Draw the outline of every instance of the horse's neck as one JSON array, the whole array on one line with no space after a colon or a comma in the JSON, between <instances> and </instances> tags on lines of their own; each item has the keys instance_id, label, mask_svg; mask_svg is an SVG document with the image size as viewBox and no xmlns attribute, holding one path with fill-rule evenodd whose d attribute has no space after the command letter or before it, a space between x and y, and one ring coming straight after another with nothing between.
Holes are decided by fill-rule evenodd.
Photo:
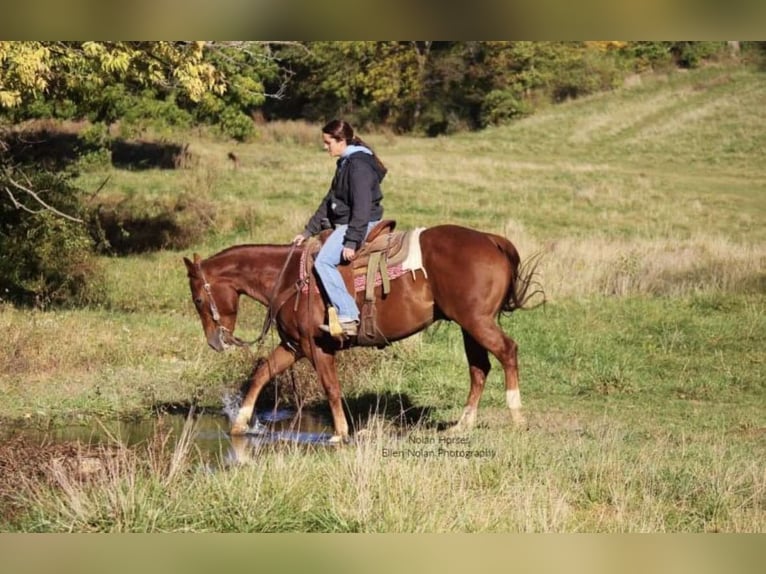
<instances>
[{"instance_id":1,"label":"horse's neck","mask_svg":"<svg viewBox=\"0 0 766 574\"><path fill-rule=\"evenodd\" d=\"M249 296L266 305L272 296L276 283L285 264L290 251L289 246L258 245L248 245L231 248L218 254L213 260L219 277L225 277L237 292Z\"/></svg>"}]
</instances>

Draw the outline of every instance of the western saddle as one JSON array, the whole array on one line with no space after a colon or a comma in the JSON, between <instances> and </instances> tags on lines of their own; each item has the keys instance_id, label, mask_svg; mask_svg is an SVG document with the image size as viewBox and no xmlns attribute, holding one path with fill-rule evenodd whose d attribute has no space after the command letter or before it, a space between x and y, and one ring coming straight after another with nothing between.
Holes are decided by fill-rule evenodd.
<instances>
[{"instance_id":1,"label":"western saddle","mask_svg":"<svg viewBox=\"0 0 766 574\"><path fill-rule=\"evenodd\" d=\"M386 297L390 291L390 281L388 268L397 266L406 259L408 252L407 236L411 232L395 231L396 220L382 220L369 233L363 245L349 265L340 265L338 268L347 286L351 286L350 293L354 295L354 279L359 276L365 276L364 298L361 309L360 323L357 336L357 345L384 347L388 342L380 331L377 325L375 303L375 290L378 274L380 278L382 298ZM315 258L326 238L333 231L327 229L318 236L307 241L304 273L307 277L311 275ZM329 308L328 315L331 336L342 337L342 331L333 308Z\"/></svg>"}]
</instances>

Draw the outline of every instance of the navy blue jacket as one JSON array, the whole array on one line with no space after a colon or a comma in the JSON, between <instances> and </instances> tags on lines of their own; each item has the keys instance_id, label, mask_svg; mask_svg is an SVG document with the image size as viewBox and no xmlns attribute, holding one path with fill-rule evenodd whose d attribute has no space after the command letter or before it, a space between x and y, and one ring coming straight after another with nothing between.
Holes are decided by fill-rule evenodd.
<instances>
[{"instance_id":1,"label":"navy blue jacket","mask_svg":"<svg viewBox=\"0 0 766 574\"><path fill-rule=\"evenodd\" d=\"M356 250L363 244L369 222L380 220L383 214L382 200L383 196L380 184L386 174L386 170L377 164L373 156L363 151L358 151L338 160L335 174L328 192L321 202L317 210L305 227L304 235L308 237L320 232L322 228L321 221L326 218L333 225L348 224L348 229L344 237L344 247L348 247Z\"/></svg>"}]
</instances>

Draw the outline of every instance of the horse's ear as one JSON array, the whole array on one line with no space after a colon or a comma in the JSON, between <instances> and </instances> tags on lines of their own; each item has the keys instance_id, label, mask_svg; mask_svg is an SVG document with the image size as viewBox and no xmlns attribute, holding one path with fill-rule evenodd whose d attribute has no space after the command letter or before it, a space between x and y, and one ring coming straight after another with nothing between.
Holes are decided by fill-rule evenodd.
<instances>
[{"instance_id":1,"label":"horse's ear","mask_svg":"<svg viewBox=\"0 0 766 574\"><path fill-rule=\"evenodd\" d=\"M186 257L183 257L183 260L187 268L189 275L192 276L196 275L195 270L195 264Z\"/></svg>"}]
</instances>

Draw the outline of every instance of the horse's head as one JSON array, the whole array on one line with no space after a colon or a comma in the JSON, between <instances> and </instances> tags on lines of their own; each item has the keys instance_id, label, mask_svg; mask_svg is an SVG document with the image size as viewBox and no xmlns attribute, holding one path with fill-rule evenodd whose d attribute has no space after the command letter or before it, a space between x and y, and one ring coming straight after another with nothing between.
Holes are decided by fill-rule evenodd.
<instances>
[{"instance_id":1,"label":"horse's head","mask_svg":"<svg viewBox=\"0 0 766 574\"><path fill-rule=\"evenodd\" d=\"M215 276L211 270L207 274L203 271L201 257L195 253L193 262L185 257L183 259L188 271L189 284L194 304L201 321L207 342L212 349L219 352L224 351L232 346L241 346L246 344L233 335L236 322L238 306L238 293L228 282Z\"/></svg>"}]
</instances>

